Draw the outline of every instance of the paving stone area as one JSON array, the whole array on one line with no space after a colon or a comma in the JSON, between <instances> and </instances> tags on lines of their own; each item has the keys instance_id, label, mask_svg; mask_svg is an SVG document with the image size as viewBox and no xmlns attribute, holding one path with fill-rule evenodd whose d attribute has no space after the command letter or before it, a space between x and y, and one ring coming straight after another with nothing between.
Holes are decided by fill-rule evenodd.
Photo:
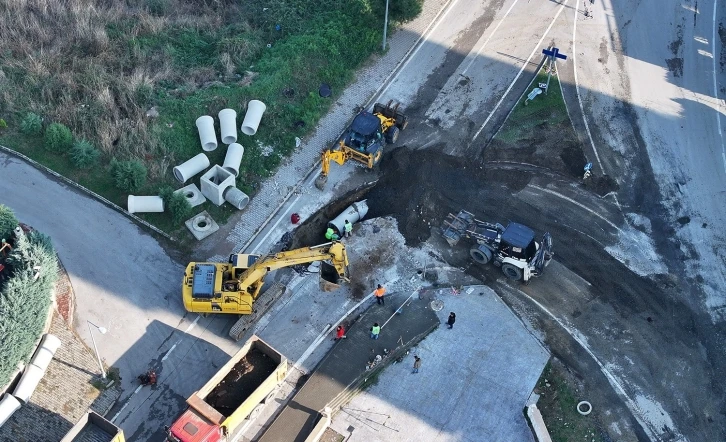
<instances>
[{"instance_id":1,"label":"paving stone area","mask_svg":"<svg viewBox=\"0 0 726 442\"><path fill-rule=\"evenodd\" d=\"M99 367L95 356L69 328L58 314L54 312L50 333L60 338L62 344L56 353L38 387L31 398L30 402L19 409L0 429L0 441L28 442L49 441L59 441L86 412L90 408L102 415L106 413L119 397L120 391L113 387L101 393L91 385L91 381L98 378Z\"/></svg>"},{"instance_id":2,"label":"paving stone area","mask_svg":"<svg viewBox=\"0 0 726 442\"><path fill-rule=\"evenodd\" d=\"M227 241L235 245L236 252L242 249L297 185L310 171L319 159L322 148L331 145L342 132L353 117L358 106L364 106L397 67L401 61L449 0L430 0L425 2L423 11L417 19L403 25L390 39L386 54L358 71L355 82L344 91L331 110L320 122L316 130L311 137L305 140L294 154L281 165L274 177L265 181L228 236Z\"/></svg>"}]
</instances>

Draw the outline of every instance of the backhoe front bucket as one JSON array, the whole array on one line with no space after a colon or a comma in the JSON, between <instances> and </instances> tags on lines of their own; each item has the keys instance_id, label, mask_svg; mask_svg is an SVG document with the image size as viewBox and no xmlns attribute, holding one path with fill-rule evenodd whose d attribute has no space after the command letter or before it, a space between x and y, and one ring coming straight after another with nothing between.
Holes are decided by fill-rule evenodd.
<instances>
[{"instance_id":1,"label":"backhoe front bucket","mask_svg":"<svg viewBox=\"0 0 726 442\"><path fill-rule=\"evenodd\" d=\"M340 288L340 276L334 266L323 261L321 263L319 275L319 287L321 291L326 292L334 291Z\"/></svg>"}]
</instances>

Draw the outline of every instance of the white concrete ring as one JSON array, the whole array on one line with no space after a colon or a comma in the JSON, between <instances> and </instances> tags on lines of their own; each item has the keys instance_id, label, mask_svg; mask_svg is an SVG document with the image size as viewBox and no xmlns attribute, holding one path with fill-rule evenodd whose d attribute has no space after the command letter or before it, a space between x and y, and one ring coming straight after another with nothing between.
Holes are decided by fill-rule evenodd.
<instances>
[{"instance_id":1,"label":"white concrete ring","mask_svg":"<svg viewBox=\"0 0 726 442\"><path fill-rule=\"evenodd\" d=\"M578 413L584 416L586 416L590 414L592 410L592 405L587 401L582 401L577 404L577 409ZM584 405L587 409L583 411L580 407Z\"/></svg>"}]
</instances>

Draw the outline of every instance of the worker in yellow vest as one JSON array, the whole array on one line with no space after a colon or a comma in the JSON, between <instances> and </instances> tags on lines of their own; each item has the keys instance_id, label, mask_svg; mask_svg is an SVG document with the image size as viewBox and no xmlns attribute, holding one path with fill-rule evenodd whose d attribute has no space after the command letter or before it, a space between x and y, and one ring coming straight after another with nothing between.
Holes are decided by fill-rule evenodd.
<instances>
[{"instance_id":1,"label":"worker in yellow vest","mask_svg":"<svg viewBox=\"0 0 726 442\"><path fill-rule=\"evenodd\" d=\"M339 235L335 233L334 229L332 227L328 227L325 234L325 238L328 240L335 241L339 240Z\"/></svg>"},{"instance_id":2,"label":"worker in yellow vest","mask_svg":"<svg viewBox=\"0 0 726 442\"><path fill-rule=\"evenodd\" d=\"M379 337L380 332L381 328L377 322L371 327L370 331L370 335L371 339L376 339L376 341Z\"/></svg>"}]
</instances>

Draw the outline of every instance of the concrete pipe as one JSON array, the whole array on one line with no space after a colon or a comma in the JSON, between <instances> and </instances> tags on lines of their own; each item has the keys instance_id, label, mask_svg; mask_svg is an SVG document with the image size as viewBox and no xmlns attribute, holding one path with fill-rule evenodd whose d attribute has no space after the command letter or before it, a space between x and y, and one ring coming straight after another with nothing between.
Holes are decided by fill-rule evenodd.
<instances>
[{"instance_id":1,"label":"concrete pipe","mask_svg":"<svg viewBox=\"0 0 726 442\"><path fill-rule=\"evenodd\" d=\"M266 109L266 105L262 102L258 100L251 100L248 104L246 113L240 130L245 134L250 136L256 133L263 114Z\"/></svg>"},{"instance_id":2,"label":"concrete pipe","mask_svg":"<svg viewBox=\"0 0 726 442\"><path fill-rule=\"evenodd\" d=\"M50 334L46 334L32 359L31 364L36 366L44 371L46 370L56 351L61 346L61 342L59 338Z\"/></svg>"},{"instance_id":3,"label":"concrete pipe","mask_svg":"<svg viewBox=\"0 0 726 442\"><path fill-rule=\"evenodd\" d=\"M173 171L174 176L179 182L184 183L192 177L209 167L210 163L209 158L203 153L201 153L174 168Z\"/></svg>"},{"instance_id":4,"label":"concrete pipe","mask_svg":"<svg viewBox=\"0 0 726 442\"><path fill-rule=\"evenodd\" d=\"M13 393L15 397L24 403L28 403L29 400L43 376L45 372L40 368L32 364L28 364L25 368L22 376Z\"/></svg>"},{"instance_id":5,"label":"concrete pipe","mask_svg":"<svg viewBox=\"0 0 726 442\"><path fill-rule=\"evenodd\" d=\"M335 218L328 223L328 227L334 228L340 237L343 237L345 219L347 220L352 224L354 224L362 219L367 213L368 207L365 199L364 201L355 202Z\"/></svg>"},{"instance_id":6,"label":"concrete pipe","mask_svg":"<svg viewBox=\"0 0 726 442\"><path fill-rule=\"evenodd\" d=\"M7 421L22 405L20 401L10 394L6 393L0 401L0 427L2 427Z\"/></svg>"},{"instance_id":7,"label":"concrete pipe","mask_svg":"<svg viewBox=\"0 0 726 442\"><path fill-rule=\"evenodd\" d=\"M224 192L224 199L239 210L243 209L248 205L250 197L236 187L228 187Z\"/></svg>"},{"instance_id":8,"label":"concrete pipe","mask_svg":"<svg viewBox=\"0 0 726 442\"><path fill-rule=\"evenodd\" d=\"M222 167L226 170L231 173L236 177L239 175L239 170L241 162L244 152L244 147L237 143L233 143L228 146L227 151L224 162Z\"/></svg>"},{"instance_id":9,"label":"concrete pipe","mask_svg":"<svg viewBox=\"0 0 726 442\"><path fill-rule=\"evenodd\" d=\"M229 145L237 141L237 131L236 120L237 114L235 110L231 109L224 109L219 112L218 116L220 121L220 129L222 141L225 144Z\"/></svg>"},{"instance_id":10,"label":"concrete pipe","mask_svg":"<svg viewBox=\"0 0 726 442\"><path fill-rule=\"evenodd\" d=\"M164 203L162 198L158 196L139 196L129 195L127 201L127 205L129 213L152 212L164 212Z\"/></svg>"},{"instance_id":11,"label":"concrete pipe","mask_svg":"<svg viewBox=\"0 0 726 442\"><path fill-rule=\"evenodd\" d=\"M214 119L210 116L200 116L196 121L196 125L198 129L200 139L203 151L214 151L217 147L217 140L214 125Z\"/></svg>"}]
</instances>

